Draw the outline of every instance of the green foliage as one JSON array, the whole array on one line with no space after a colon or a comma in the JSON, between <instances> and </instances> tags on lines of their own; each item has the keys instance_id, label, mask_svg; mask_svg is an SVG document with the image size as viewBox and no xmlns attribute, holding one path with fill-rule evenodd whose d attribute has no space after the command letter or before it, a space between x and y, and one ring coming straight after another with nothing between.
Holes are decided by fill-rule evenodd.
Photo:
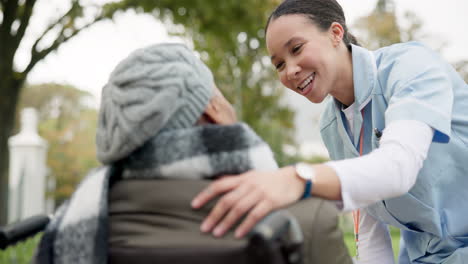
<instances>
[{"instance_id":1,"label":"green foliage","mask_svg":"<svg viewBox=\"0 0 468 264\"><path fill-rule=\"evenodd\" d=\"M0 249L0 264L27 264L31 263L35 250L41 238L42 234L39 234L29 239L24 241L23 241L2 251Z\"/></svg>"},{"instance_id":2,"label":"green foliage","mask_svg":"<svg viewBox=\"0 0 468 264\"><path fill-rule=\"evenodd\" d=\"M44 121L51 118L57 118L60 120L64 118L74 117L76 118L82 110L88 108L87 101L92 99L92 95L88 92L80 90L72 86L52 83L45 83L47 84L30 85L26 85L21 94L19 102L18 109L22 109L26 107L32 107L38 110L40 120ZM60 122L57 124L60 129L61 124Z\"/></svg>"},{"instance_id":3,"label":"green foliage","mask_svg":"<svg viewBox=\"0 0 468 264\"><path fill-rule=\"evenodd\" d=\"M422 21L413 11L406 11L403 17L406 25L407 26L403 27L397 17L395 5L393 0L379 0L371 13L358 19L353 26L360 34L358 40L362 45L372 50L376 49L396 43L416 40L423 41L427 36L422 31Z\"/></svg>"},{"instance_id":4,"label":"green foliage","mask_svg":"<svg viewBox=\"0 0 468 264\"><path fill-rule=\"evenodd\" d=\"M323 163L329 161L329 158L321 156L315 156L311 157L305 160L305 162L307 162L312 164Z\"/></svg>"},{"instance_id":5,"label":"green foliage","mask_svg":"<svg viewBox=\"0 0 468 264\"><path fill-rule=\"evenodd\" d=\"M356 22L354 26L360 33L358 41L364 46L370 49L376 49L396 43L401 42L401 30L397 20L395 9L392 0L379 0L377 3L375 8L369 15L359 18Z\"/></svg>"},{"instance_id":6,"label":"green foliage","mask_svg":"<svg viewBox=\"0 0 468 264\"><path fill-rule=\"evenodd\" d=\"M85 109L76 117L71 117L60 119L56 118L48 120L40 124L39 130L41 135L49 142L49 148L47 160L47 165L56 181L56 189L52 194L55 199L57 204L59 204L70 196L81 179L93 168L97 167L99 164L96 158L95 136L97 120L97 111L93 109ZM59 130L57 124L62 122Z\"/></svg>"},{"instance_id":7,"label":"green foliage","mask_svg":"<svg viewBox=\"0 0 468 264\"><path fill-rule=\"evenodd\" d=\"M390 230L390 234L392 242L392 247L394 255L394 259L398 259L398 255L400 250L399 245L400 247L400 234L399 230L391 228L393 229ZM349 253L352 257L356 256L356 246L353 233L352 231L350 232L345 232L344 235L344 240L349 252Z\"/></svg>"}]
</instances>

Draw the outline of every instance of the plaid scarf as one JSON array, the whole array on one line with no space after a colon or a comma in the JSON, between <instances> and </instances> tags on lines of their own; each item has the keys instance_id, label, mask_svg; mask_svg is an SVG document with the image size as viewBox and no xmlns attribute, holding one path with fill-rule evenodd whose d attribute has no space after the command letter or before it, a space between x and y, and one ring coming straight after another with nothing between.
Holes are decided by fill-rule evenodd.
<instances>
[{"instance_id":1,"label":"plaid scarf","mask_svg":"<svg viewBox=\"0 0 468 264\"><path fill-rule=\"evenodd\" d=\"M63 263L84 263L88 264L107 263L107 228L108 206L107 199L110 182L115 180L120 174L122 179L137 178L153 179L171 178L212 179L227 174L238 174L253 169L264 170L278 168L272 152L266 143L259 138L246 124L239 123L229 126L208 125L176 130L163 131L122 161L118 165L102 167L91 171L80 184L72 197L57 210L53 219L46 229L39 245L35 260L38 264Z\"/></svg>"}]
</instances>

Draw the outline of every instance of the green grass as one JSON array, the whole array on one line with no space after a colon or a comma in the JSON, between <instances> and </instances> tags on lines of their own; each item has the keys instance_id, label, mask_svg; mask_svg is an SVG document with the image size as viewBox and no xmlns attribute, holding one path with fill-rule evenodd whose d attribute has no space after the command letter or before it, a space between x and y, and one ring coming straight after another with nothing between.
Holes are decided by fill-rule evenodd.
<instances>
[{"instance_id":1,"label":"green grass","mask_svg":"<svg viewBox=\"0 0 468 264\"><path fill-rule=\"evenodd\" d=\"M27 264L31 263L32 258L36 248L41 238L41 234L39 234L34 237L27 240L19 243L14 246L10 247L5 250L0 250L0 264Z\"/></svg>"},{"instance_id":2,"label":"green grass","mask_svg":"<svg viewBox=\"0 0 468 264\"><path fill-rule=\"evenodd\" d=\"M399 252L400 237L400 233L398 229L394 228L390 228L390 233L392 241L392 246L395 260L397 259ZM344 232L344 240L350 254L353 258L356 254L356 248L354 238L354 234L350 232Z\"/></svg>"}]
</instances>

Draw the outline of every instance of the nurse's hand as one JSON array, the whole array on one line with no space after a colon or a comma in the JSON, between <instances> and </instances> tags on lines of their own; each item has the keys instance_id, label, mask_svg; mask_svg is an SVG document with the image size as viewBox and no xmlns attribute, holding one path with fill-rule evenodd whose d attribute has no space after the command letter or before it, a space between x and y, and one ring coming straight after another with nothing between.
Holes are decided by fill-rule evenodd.
<instances>
[{"instance_id":1,"label":"nurse's hand","mask_svg":"<svg viewBox=\"0 0 468 264\"><path fill-rule=\"evenodd\" d=\"M201 207L209 201L219 195L223 195L219 200L201 226L201 232L213 232L214 236L219 237L223 235L242 217L246 214L246 217L236 230L234 235L238 238L242 237L249 232L252 227L272 210L280 208L293 203L299 199L303 193L305 182L295 175L295 169L291 166L268 172L260 171L252 171L236 176L224 177L213 182L192 200L192 207L197 209Z\"/></svg>"}]
</instances>

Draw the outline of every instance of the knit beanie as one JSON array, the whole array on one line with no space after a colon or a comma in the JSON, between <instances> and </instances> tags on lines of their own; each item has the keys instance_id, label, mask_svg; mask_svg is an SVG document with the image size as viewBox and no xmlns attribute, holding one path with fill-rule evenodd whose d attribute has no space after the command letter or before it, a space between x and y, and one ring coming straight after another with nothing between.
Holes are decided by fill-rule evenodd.
<instances>
[{"instance_id":1,"label":"knit beanie","mask_svg":"<svg viewBox=\"0 0 468 264\"><path fill-rule=\"evenodd\" d=\"M204 111L213 93L214 85L213 77L210 70L184 44L165 43L151 46L137 50L120 62L111 74L107 84L103 87L98 122L96 139L98 159L104 164L109 164L124 158L162 130L192 127Z\"/></svg>"}]
</instances>

